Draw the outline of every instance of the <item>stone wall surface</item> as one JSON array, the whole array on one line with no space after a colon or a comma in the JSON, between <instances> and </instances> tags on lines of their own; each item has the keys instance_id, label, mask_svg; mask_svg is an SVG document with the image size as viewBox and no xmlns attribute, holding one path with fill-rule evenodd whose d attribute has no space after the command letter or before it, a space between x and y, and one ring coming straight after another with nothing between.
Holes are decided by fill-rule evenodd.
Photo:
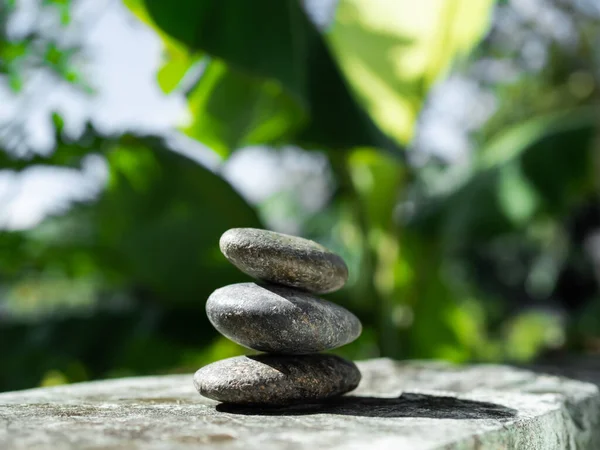
<instances>
[{"instance_id":1,"label":"stone wall surface","mask_svg":"<svg viewBox=\"0 0 600 450\"><path fill-rule=\"evenodd\" d=\"M118 379L0 394L0 449L72 448L109 449L188 449L195 448L250 449L380 448L423 449L466 449L573 450L600 449L600 392L594 384L504 366L490 365L455 366L444 363L411 361L395 362L384 358L357 363L364 376L359 388L350 395L323 404L270 409L225 406L199 396L192 386L192 374Z\"/></svg>"}]
</instances>

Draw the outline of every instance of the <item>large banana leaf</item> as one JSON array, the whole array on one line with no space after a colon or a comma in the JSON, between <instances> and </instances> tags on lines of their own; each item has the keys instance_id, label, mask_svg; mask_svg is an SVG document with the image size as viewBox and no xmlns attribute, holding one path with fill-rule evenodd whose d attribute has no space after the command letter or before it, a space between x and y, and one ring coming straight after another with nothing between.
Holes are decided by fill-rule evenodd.
<instances>
[{"instance_id":1,"label":"large banana leaf","mask_svg":"<svg viewBox=\"0 0 600 450\"><path fill-rule=\"evenodd\" d=\"M1 238L10 247L3 250L2 260L7 261L6 270L15 272L15 259L11 255L20 255L24 267L34 262L43 268L44 264L66 264L73 257L73 265L77 265L77 255L84 253L93 257L95 269L149 290L156 298L168 303L182 303L202 305L207 296L216 288L240 279L240 274L221 255L218 248L219 237L228 228L244 226L261 227L255 212L226 181L197 163L168 149L160 139L126 136L115 141L105 141L103 152L108 162L110 174L108 187L98 200L75 208L64 215L50 219L32 231L25 232L22 240L9 232L2 233ZM35 255L25 253L31 247L35 248ZM66 150L64 155L75 156Z\"/></svg>"},{"instance_id":2,"label":"large banana leaf","mask_svg":"<svg viewBox=\"0 0 600 450\"><path fill-rule=\"evenodd\" d=\"M107 375L109 369L126 368L134 373L147 373L182 365L186 357L202 350L218 335L202 311L207 297L216 288L247 279L221 255L218 245L220 234L232 227L262 227L255 212L231 186L219 176L190 159L173 152L161 139L128 135L115 139L91 138L96 150L106 158L109 170L108 186L98 199L75 207L63 214L50 218L34 229L18 232L0 231L0 271L5 307L9 291L19 305L36 313L29 316L10 316L10 321L0 320L3 362L8 372L0 377L0 390L20 388L38 384L46 372L59 369L72 382L80 375L70 373L72 365L83 364L82 379ZM51 164L76 167L82 156L91 151L85 143L73 143L60 148L46 160ZM93 296L73 311L62 305L48 303L55 298L71 302L69 294L78 286L87 286L84 292ZM11 160L16 169L21 164Z\"/></svg>"},{"instance_id":3,"label":"large banana leaf","mask_svg":"<svg viewBox=\"0 0 600 450\"><path fill-rule=\"evenodd\" d=\"M384 136L353 98L322 36L308 18L298 0L233 0L225 2L218 0L164 2L159 0L144 0L145 12L141 16L150 18L153 24L192 52L201 52L211 57L196 89L201 93L192 91L193 126L186 129L192 136L214 147L222 153L250 143L272 143L282 139L306 146L337 150L358 146L373 146L397 150L397 146ZM212 64L222 65L216 78ZM134 4L139 12L140 1L128 0L129 5ZM198 95L203 98L203 102L193 102ZM236 97L230 92L240 92ZM215 124L220 130L214 131ZM211 88L207 92L207 82Z\"/></svg>"}]
</instances>

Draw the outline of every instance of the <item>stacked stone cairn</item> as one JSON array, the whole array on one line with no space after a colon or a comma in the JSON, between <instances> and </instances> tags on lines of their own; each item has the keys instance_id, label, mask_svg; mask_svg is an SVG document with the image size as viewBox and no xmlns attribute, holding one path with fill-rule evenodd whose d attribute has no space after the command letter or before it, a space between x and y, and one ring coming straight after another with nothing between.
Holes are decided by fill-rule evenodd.
<instances>
[{"instance_id":1,"label":"stacked stone cairn","mask_svg":"<svg viewBox=\"0 0 600 450\"><path fill-rule=\"evenodd\" d=\"M220 249L227 259L243 272L257 279L258 283L244 283L229 285L216 290L208 299L206 309L209 320L220 333L242 346L265 353L252 356L240 356L219 361L199 369L194 376L194 385L201 395L225 403L270 406L313 403L348 392L356 388L361 378L360 372L354 363L334 355L317 353L336 348L352 342L361 334L362 327L358 318L343 307L320 298L315 295L333 292L341 288L347 280L348 270L342 258L313 241L269 231L249 228L239 228L226 231L220 239Z\"/></svg>"}]
</instances>

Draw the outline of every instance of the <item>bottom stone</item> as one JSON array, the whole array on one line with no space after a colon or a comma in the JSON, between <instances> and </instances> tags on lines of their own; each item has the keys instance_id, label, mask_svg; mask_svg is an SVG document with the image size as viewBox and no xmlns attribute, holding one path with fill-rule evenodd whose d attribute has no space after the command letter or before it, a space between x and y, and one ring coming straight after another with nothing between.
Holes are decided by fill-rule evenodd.
<instances>
[{"instance_id":1,"label":"bottom stone","mask_svg":"<svg viewBox=\"0 0 600 450\"><path fill-rule=\"evenodd\" d=\"M194 376L194 384L200 395L226 403L268 405L281 405L313 402L340 395L355 389L359 383L361 375L355 364L337 356L320 354L297 356L265 355L235 357L213 363L198 370Z\"/></svg>"}]
</instances>

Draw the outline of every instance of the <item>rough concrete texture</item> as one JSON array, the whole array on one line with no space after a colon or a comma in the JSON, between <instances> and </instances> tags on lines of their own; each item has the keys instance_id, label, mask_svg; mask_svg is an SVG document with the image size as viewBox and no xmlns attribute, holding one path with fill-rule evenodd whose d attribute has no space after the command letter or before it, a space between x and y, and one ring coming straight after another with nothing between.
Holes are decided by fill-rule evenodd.
<instances>
[{"instance_id":1,"label":"rough concrete texture","mask_svg":"<svg viewBox=\"0 0 600 450\"><path fill-rule=\"evenodd\" d=\"M316 242L298 237L265 230L250 228L236 228L225 231L220 240L220 249L229 261L243 272L255 278L269 282L280 284L316 293L328 293L333 292L343 287L348 277L348 269L342 258Z\"/></svg>"},{"instance_id":2,"label":"rough concrete texture","mask_svg":"<svg viewBox=\"0 0 600 450\"><path fill-rule=\"evenodd\" d=\"M308 354L333 349L352 342L361 335L362 327L360 320L348 310L338 305L297 289L274 285L266 285L260 286L254 283L239 283L218 289L211 294L206 304L206 310L209 320L220 333L232 340L246 347L265 352L289 354Z\"/></svg>"},{"instance_id":3,"label":"rough concrete texture","mask_svg":"<svg viewBox=\"0 0 600 450\"><path fill-rule=\"evenodd\" d=\"M360 387L350 395L322 405L273 409L229 408L199 396L193 387L191 375L120 379L0 394L0 449L68 448L153 449L186 449L200 447L226 449L313 449L318 448L456 449L583 450L600 448L600 393L595 385L508 367L487 365L458 367L440 363L422 362L397 363L384 359L358 363L363 376Z\"/></svg>"}]
</instances>

